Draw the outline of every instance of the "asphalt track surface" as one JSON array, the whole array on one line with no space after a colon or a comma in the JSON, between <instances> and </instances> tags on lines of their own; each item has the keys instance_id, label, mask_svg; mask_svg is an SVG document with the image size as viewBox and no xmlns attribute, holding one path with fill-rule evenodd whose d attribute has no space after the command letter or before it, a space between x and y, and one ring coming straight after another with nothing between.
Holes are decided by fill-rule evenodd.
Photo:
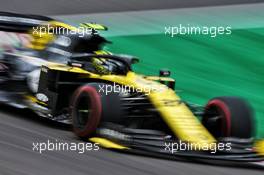
<instances>
[{"instance_id":1,"label":"asphalt track surface","mask_svg":"<svg viewBox=\"0 0 264 175\"><path fill-rule=\"evenodd\" d=\"M122 153L118 153L110 150L102 149L98 151L88 151L82 154L72 151L48 151L41 154L32 150L33 146L33 142L47 142L47 140L59 140L65 142L80 142L73 134L68 127L51 122L40 118L28 111L21 111L5 106L0 105L0 175L44 175L48 174L65 175L85 175L103 175L107 174L116 175L132 174L155 175L166 174L189 175L206 174L222 175L220 174L231 175L239 174L242 175L252 175L263 174L263 170L243 168L218 166L179 161L172 161L133 155L129 155ZM151 3L147 0L143 1L123 1L118 5L116 0L108 0L107 5L105 1L90 1L91 6L87 8L89 12L122 11L132 10L161 9L193 6L202 5L214 5L253 2L249 0L236 0L230 1L210 0L200 0L199 4L195 1L172 1L162 1L152 0ZM84 3L88 6L87 2L80 1L76 4L77 0L67 1L58 0L56 1L34 1L30 6L28 1L10 0L7 2L1 3L0 10L6 10L27 13L49 14L84 13L88 12L82 3ZM139 6L139 2L145 5ZM18 6L13 4L17 2Z\"/></svg>"},{"instance_id":2,"label":"asphalt track surface","mask_svg":"<svg viewBox=\"0 0 264 175\"><path fill-rule=\"evenodd\" d=\"M223 174L228 175L232 175L236 174L245 175L251 174L252 175L263 174L263 169L252 169L218 166L179 161L162 160L162 159L131 155L126 154L104 149L100 149L97 151L87 151L83 154L78 153L75 151L45 151L41 154L35 150L33 152L33 143L40 142L47 142L47 140L65 142L69 143L72 142L76 143L79 140L70 132L70 128L49 121L38 117L29 111L16 110L10 107L4 106L0 106L1 110L0 114L1 118L0 127L0 175L45 175L49 174L64 175L98 175L110 174L117 175L131 174L135 175L139 174L144 175L158 175L162 174L171 175L169 174L185 175L210 174L219 175Z\"/></svg>"},{"instance_id":3,"label":"asphalt track surface","mask_svg":"<svg viewBox=\"0 0 264 175\"><path fill-rule=\"evenodd\" d=\"M247 3L252 3L263 2L263 0L44 0L7 0L1 0L0 11L8 11L20 13L27 13L47 15L75 14L86 13L112 12L129 11L145 10L156 9L184 8L189 7L212 6L221 5L242 4Z\"/></svg>"}]
</instances>

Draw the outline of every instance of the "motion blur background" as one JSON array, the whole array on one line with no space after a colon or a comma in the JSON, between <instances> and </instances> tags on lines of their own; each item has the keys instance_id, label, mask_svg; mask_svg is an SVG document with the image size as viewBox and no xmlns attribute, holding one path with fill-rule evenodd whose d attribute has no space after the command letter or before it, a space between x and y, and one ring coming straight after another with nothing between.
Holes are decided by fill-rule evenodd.
<instances>
[{"instance_id":1,"label":"motion blur background","mask_svg":"<svg viewBox=\"0 0 264 175\"><path fill-rule=\"evenodd\" d=\"M263 93L264 83L264 12L264 3L258 3L262 0L198 0L200 1L188 0L183 1L177 0L167 0L163 1L153 0L136 1L136 0L123 1L117 0L100 1L92 0L86 1L76 0L38 1L26 0L22 2L18 0L10 0L1 3L0 10L24 13L41 14L50 15L78 26L82 22L94 22L101 23L109 27L109 31L103 34L115 44L108 45L108 50L119 53L131 54L141 58L141 63L134 68L139 72L146 74L158 74L159 68L169 68L172 72L172 77L177 80L176 88L183 91L178 92L184 99L199 104L205 104L211 97L230 95L240 96L248 100L255 110L256 114L257 136L264 136L264 110L263 105L264 97ZM232 35L218 35L213 38L208 35L177 35L172 38L165 34L165 27L178 26L179 24L193 26L222 27L232 27Z\"/></svg>"},{"instance_id":2,"label":"motion blur background","mask_svg":"<svg viewBox=\"0 0 264 175\"><path fill-rule=\"evenodd\" d=\"M114 43L106 48L113 52L130 54L140 57L141 61L135 68L137 72L157 75L160 67L171 69L172 77L176 79L176 88L183 99L203 105L212 97L230 95L240 96L248 100L254 109L256 114L257 136L264 137L264 110L263 106L264 98L263 92L264 82L264 0L258 0L164 0L129 0L125 1L119 0L82 0L58 0L54 1L26 0L12 0L6 1L0 0L0 11L7 11L21 13L44 14L63 20L77 26L80 22L95 22L103 24L109 27L109 31L102 34ZM165 34L165 27L177 26L180 24L194 26L217 26L232 27L232 35L219 35L213 38L208 35L177 35L172 38ZM120 161L129 160L131 173L138 174L173 173L175 164L153 160L148 163L144 160L133 163L134 157L121 157ZM191 171L187 171L190 165L178 164L180 174L194 174L201 173L206 174L200 166L193 166ZM219 174L226 173L243 174L243 171L217 169L219 168L206 168L209 173ZM146 168L139 168L132 172L131 167L135 167L143 162ZM169 165L169 169L155 169L156 165L164 166ZM120 174L128 169L112 166L120 169ZM108 156L112 153L105 153L104 156ZM94 154L94 158L101 159ZM245 174L250 173L244 170Z\"/></svg>"}]
</instances>

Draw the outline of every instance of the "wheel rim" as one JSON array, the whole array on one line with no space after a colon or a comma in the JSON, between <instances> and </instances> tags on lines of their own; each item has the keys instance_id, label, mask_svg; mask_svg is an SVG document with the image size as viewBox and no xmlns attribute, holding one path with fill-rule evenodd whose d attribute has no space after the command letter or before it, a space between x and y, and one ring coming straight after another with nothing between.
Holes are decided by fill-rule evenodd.
<instances>
[{"instance_id":1,"label":"wheel rim","mask_svg":"<svg viewBox=\"0 0 264 175\"><path fill-rule=\"evenodd\" d=\"M212 109L211 109L206 112L207 116L203 123L205 126L213 136L217 137L216 138L224 136L223 129L224 118L220 110L216 108Z\"/></svg>"},{"instance_id":2,"label":"wheel rim","mask_svg":"<svg viewBox=\"0 0 264 175\"><path fill-rule=\"evenodd\" d=\"M202 122L203 122L204 125L214 137L218 138L221 137L229 137L231 134L230 114L229 110L225 105L225 104L218 100L214 100L210 102L209 102L207 106L206 107L205 115Z\"/></svg>"},{"instance_id":3,"label":"wheel rim","mask_svg":"<svg viewBox=\"0 0 264 175\"><path fill-rule=\"evenodd\" d=\"M74 94L73 93L73 98L71 104L72 111L73 127L75 134L82 138L89 137L94 133L101 120L102 106L100 96L97 92L95 88L91 86L83 86L79 88L78 88Z\"/></svg>"},{"instance_id":4,"label":"wheel rim","mask_svg":"<svg viewBox=\"0 0 264 175\"><path fill-rule=\"evenodd\" d=\"M80 129L84 129L86 127L87 123L87 122L90 118L90 115L92 111L91 106L91 101L89 97L90 96L85 95L81 97L78 102L76 106L76 116L77 114L76 126Z\"/></svg>"}]
</instances>

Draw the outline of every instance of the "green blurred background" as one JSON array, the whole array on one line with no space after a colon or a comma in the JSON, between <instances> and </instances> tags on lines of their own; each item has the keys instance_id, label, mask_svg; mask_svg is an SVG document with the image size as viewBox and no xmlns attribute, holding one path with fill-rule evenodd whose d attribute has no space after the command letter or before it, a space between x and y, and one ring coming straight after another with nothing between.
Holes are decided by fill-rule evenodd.
<instances>
[{"instance_id":1,"label":"green blurred background","mask_svg":"<svg viewBox=\"0 0 264 175\"><path fill-rule=\"evenodd\" d=\"M141 62L134 66L135 71L149 75L158 75L159 68L166 68L170 69L172 73L172 77L176 79L176 91L181 90L177 93L185 100L204 105L211 98L218 96L239 96L247 99L254 109L256 118L257 132L257 137L264 137L264 110L263 105L264 97L263 93L264 81L264 43L264 28L254 28L250 29L242 29L232 30L232 35L219 35L213 39L207 35L178 35L172 38L164 34L156 34L108 37L108 39L115 43L107 47L111 52L131 54L141 58Z\"/></svg>"}]
</instances>

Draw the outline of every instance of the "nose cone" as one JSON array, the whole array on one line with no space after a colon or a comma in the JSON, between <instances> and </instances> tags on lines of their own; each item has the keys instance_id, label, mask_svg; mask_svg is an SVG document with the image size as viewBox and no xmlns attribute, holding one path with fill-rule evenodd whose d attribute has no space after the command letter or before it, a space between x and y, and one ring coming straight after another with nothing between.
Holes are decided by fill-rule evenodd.
<instances>
[{"instance_id":1,"label":"nose cone","mask_svg":"<svg viewBox=\"0 0 264 175\"><path fill-rule=\"evenodd\" d=\"M258 153L264 156L264 140L259 140L261 141L257 141L255 145L255 148Z\"/></svg>"}]
</instances>

